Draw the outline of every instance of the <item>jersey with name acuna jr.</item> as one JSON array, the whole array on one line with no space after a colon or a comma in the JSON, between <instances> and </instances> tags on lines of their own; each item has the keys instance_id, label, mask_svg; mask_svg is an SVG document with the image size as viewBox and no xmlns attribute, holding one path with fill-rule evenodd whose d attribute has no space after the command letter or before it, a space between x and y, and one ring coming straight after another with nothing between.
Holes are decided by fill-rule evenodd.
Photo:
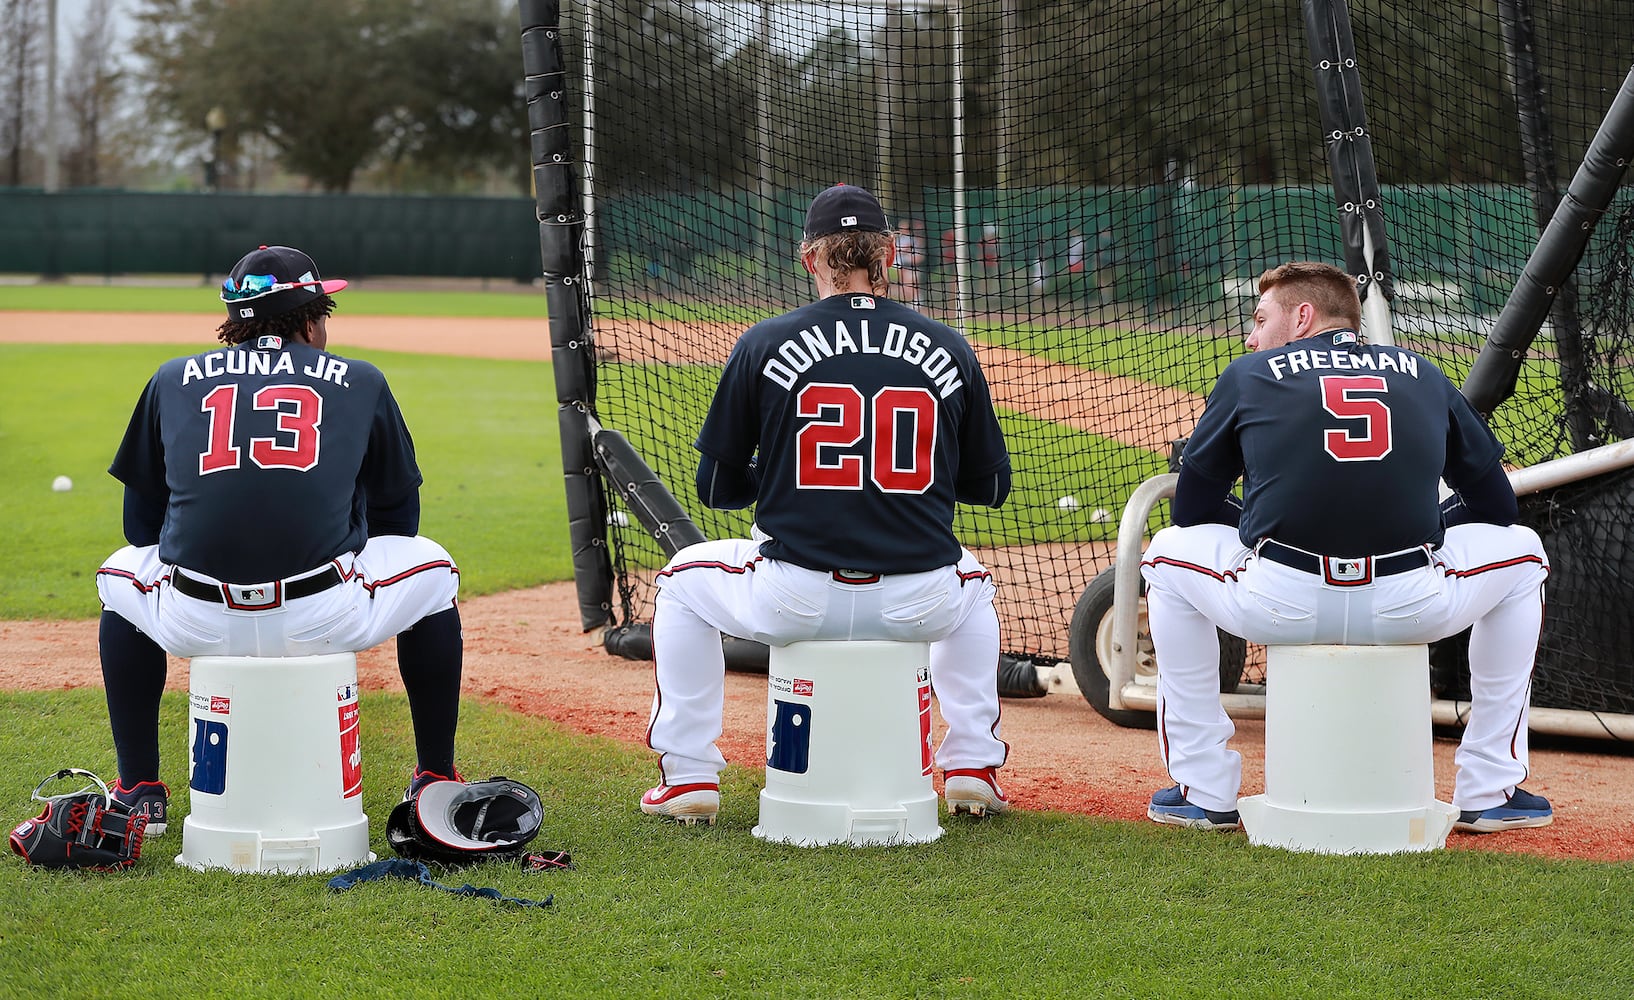
<instances>
[{"instance_id":1,"label":"jersey with name acuna jr.","mask_svg":"<svg viewBox=\"0 0 1634 1000\"><path fill-rule=\"evenodd\" d=\"M955 331L894 301L863 294L837 294L753 326L735 343L695 447L724 466L743 469L758 452L759 483L755 522L772 538L761 549L763 555L813 569L894 573L919 572L957 563L962 549L951 528L959 486L1008 470L1009 459L985 379L969 344Z\"/></svg>"},{"instance_id":2,"label":"jersey with name acuna jr.","mask_svg":"<svg viewBox=\"0 0 1634 1000\"><path fill-rule=\"evenodd\" d=\"M317 568L344 552L360 552L370 534L414 535L418 531L420 474L411 437L382 373L373 365L274 337L258 349L253 342L166 361L148 382L109 471L136 494L138 507L164 512L157 538L132 537L131 500L127 498L127 540L136 545L158 543L161 560L226 581L248 583L281 579Z\"/></svg>"},{"instance_id":3,"label":"jersey with name acuna jr.","mask_svg":"<svg viewBox=\"0 0 1634 1000\"><path fill-rule=\"evenodd\" d=\"M1221 374L1184 452L1182 463L1215 483L1232 483L1246 470L1239 535L1249 548L1265 537L1319 554L1351 557L1389 553L1423 544L1440 545L1443 533L1437 478L1456 490L1476 481L1499 461L1504 450L1469 403L1435 365L1418 354L1398 347L1360 344L1353 330L1330 331L1236 359Z\"/></svg>"}]
</instances>

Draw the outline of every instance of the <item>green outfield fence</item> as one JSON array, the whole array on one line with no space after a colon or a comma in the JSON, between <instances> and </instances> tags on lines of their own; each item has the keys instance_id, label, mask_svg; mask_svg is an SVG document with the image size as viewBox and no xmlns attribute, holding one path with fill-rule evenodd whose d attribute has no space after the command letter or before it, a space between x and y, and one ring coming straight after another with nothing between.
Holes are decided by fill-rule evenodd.
<instances>
[{"instance_id":1,"label":"green outfield fence","mask_svg":"<svg viewBox=\"0 0 1634 1000\"><path fill-rule=\"evenodd\" d=\"M171 193L94 190L57 192L0 189L0 274L206 274L223 270L244 246L273 241L309 248L336 274L533 279L541 273L534 201L529 198ZM1073 234L1089 221L1124 232L1135 222L1174 233L1172 241L1149 240L1095 248L1119 275L1116 297L1130 302L1182 296L1231 304L1221 282L1254 277L1268 264L1309 248L1284 245L1267 219L1294 210L1316 216L1332 195L1323 188L1186 188L1153 186L1129 188L1036 189L1009 197L1001 211L992 192L971 191L971 217L1006 223L1005 212L1026 216L1041 242L1034 248L1016 248L1008 263L1019 272L1028 267L1035 248L1055 272ZM1536 235L1529 194L1518 185L1463 185L1386 188L1387 215L1399 216L1394 250L1399 280L1456 282L1463 312L1491 313L1501 306ZM685 288L688 278L711 265L710 255L751 253L757 221L743 205L704 194L607 198L603 221L604 267L659 272ZM929 231L938 234L953 224L952 192L927 190L921 198ZM1453 241L1473 241L1489 250L1478 273L1462 262ZM1437 214L1446 218L1450 204L1455 212L1444 229L1414 228L1405 221ZM1233 248L1254 247L1253 259L1233 259ZM1327 257L1342 256L1336 232Z\"/></svg>"},{"instance_id":2,"label":"green outfield fence","mask_svg":"<svg viewBox=\"0 0 1634 1000\"><path fill-rule=\"evenodd\" d=\"M46 193L37 189L0 189L0 273L116 275L127 274L210 274L225 271L246 247L264 243L295 245L314 253L328 272L356 277L391 275L504 278L530 282L540 271L538 234L532 199L523 197L296 195L225 193L160 193L91 189Z\"/></svg>"}]
</instances>

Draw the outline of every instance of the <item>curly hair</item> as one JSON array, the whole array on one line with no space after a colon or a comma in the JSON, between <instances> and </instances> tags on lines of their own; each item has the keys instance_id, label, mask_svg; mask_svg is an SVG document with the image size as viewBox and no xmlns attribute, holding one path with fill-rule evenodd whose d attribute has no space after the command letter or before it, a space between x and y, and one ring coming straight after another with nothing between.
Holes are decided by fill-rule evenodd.
<instances>
[{"instance_id":1,"label":"curly hair","mask_svg":"<svg viewBox=\"0 0 1634 1000\"><path fill-rule=\"evenodd\" d=\"M225 345L237 345L258 337L267 335L278 336L288 340L301 340L309 322L330 316L335 310L337 304L332 296L325 294L288 312L268 317L246 320L227 320L218 327L217 339Z\"/></svg>"},{"instance_id":2,"label":"curly hair","mask_svg":"<svg viewBox=\"0 0 1634 1000\"><path fill-rule=\"evenodd\" d=\"M800 248L801 256L811 253L818 255L834 273L837 279L853 270L865 270L872 293L883 297L888 294L889 284L886 272L886 262L890 251L894 246L894 234L889 232L848 232L833 234L802 241ZM855 291L841 286L838 291Z\"/></svg>"}]
</instances>

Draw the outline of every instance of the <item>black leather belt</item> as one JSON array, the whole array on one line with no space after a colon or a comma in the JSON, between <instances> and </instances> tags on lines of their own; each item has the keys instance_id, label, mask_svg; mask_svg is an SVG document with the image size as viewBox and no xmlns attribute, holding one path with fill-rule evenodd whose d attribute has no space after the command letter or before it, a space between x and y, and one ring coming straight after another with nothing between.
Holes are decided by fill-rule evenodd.
<instances>
[{"instance_id":1,"label":"black leather belt","mask_svg":"<svg viewBox=\"0 0 1634 1000\"><path fill-rule=\"evenodd\" d=\"M253 589L255 585L211 584L188 576L178 567L173 567L170 574L172 587L181 594L200 600L221 604L255 607L276 607L284 600L293 600L318 594L344 582L342 575L336 567L331 566L323 571L286 582L280 580L266 586L271 590L282 592L268 594L264 600L252 602L229 599L224 590L239 591Z\"/></svg>"},{"instance_id":2,"label":"black leather belt","mask_svg":"<svg viewBox=\"0 0 1634 1000\"><path fill-rule=\"evenodd\" d=\"M1428 566L1432 559L1425 548L1416 548L1381 557L1328 557L1315 554L1267 539L1257 548L1257 554L1266 559L1303 572L1333 576L1331 567L1336 564L1352 563L1362 565L1362 575L1369 577L1389 576ZM1370 562L1371 573L1364 572ZM1348 579L1334 582L1355 582Z\"/></svg>"}]
</instances>

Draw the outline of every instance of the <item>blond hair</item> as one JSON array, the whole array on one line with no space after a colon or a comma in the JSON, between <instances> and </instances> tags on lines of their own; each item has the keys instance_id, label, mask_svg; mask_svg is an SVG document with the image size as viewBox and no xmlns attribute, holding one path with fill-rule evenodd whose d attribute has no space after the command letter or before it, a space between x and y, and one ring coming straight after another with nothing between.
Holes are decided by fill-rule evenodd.
<instances>
[{"instance_id":1,"label":"blond hair","mask_svg":"<svg viewBox=\"0 0 1634 1000\"><path fill-rule=\"evenodd\" d=\"M894 234L890 232L841 232L802 241L800 251L802 258L809 254L815 254L823 261L834 275L837 283L844 282L849 272L860 270L865 271L872 294L885 296L889 287L886 272L886 262L894 245ZM845 287L837 287L837 291L861 291Z\"/></svg>"}]
</instances>

